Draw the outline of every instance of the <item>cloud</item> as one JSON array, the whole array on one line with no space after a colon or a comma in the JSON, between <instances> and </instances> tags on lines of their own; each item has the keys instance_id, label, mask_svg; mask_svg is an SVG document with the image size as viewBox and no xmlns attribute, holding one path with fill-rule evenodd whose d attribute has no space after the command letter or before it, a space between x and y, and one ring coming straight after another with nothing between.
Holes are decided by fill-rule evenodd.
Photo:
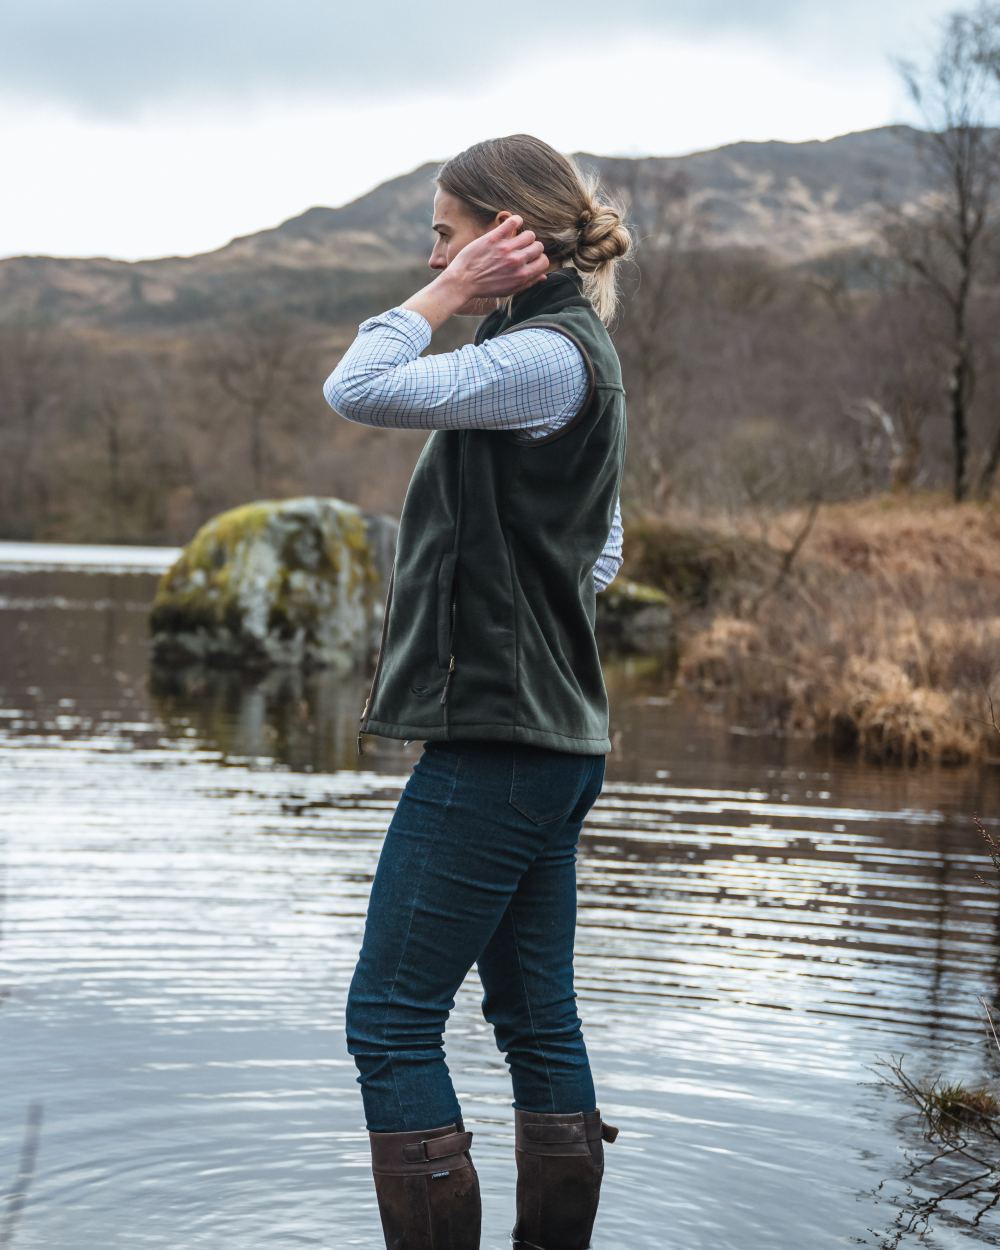
<instances>
[{"instance_id":1,"label":"cloud","mask_svg":"<svg viewBox=\"0 0 1000 1250\"><path fill-rule=\"evenodd\" d=\"M473 88L500 74L510 64L547 48L587 47L637 32L702 40L772 42L779 38L809 58L850 57L851 67L883 58L888 50L912 51L899 45L952 6L944 0L791 0L630 0L554 0L532 7L382 0L366 4L332 0L174 0L169 4L146 5L132 0L4 0L0 14L0 91L8 97L55 105L103 120L135 121L149 112L171 107L236 109L256 100L316 98L373 102ZM599 82L567 84L566 107L599 106Z\"/></svg>"},{"instance_id":2,"label":"cloud","mask_svg":"<svg viewBox=\"0 0 1000 1250\"><path fill-rule=\"evenodd\" d=\"M55 106L28 110L0 102L0 133L4 133L5 197L0 222L0 254L105 255L128 259L200 252L296 215L313 204L338 205L360 196L384 180L445 159L486 136L524 131L536 134L561 151L629 156L678 153L740 140L821 138L899 120L905 95L882 64L844 69L833 60L825 72L775 38L765 43L657 37L641 32L581 48L547 48L509 62L502 73L463 89L459 108L446 80L426 87L417 107L377 95L374 101L272 99L264 110L206 109L195 116L166 107L137 121L84 117ZM576 96L575 84L585 84L592 96L592 107L567 107ZM432 189L427 181L428 246Z\"/></svg>"}]
</instances>

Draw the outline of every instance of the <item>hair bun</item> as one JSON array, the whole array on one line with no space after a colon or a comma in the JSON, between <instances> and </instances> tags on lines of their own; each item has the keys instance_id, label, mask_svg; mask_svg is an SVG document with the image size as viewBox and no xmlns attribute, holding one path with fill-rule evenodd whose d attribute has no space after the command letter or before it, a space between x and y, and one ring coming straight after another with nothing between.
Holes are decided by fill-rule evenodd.
<instances>
[{"instance_id":1,"label":"hair bun","mask_svg":"<svg viewBox=\"0 0 1000 1250\"><path fill-rule=\"evenodd\" d=\"M578 238L574 264L582 272L591 272L628 253L632 245L632 238L624 223L622 215L618 208L612 204L598 203L581 212L577 220Z\"/></svg>"}]
</instances>

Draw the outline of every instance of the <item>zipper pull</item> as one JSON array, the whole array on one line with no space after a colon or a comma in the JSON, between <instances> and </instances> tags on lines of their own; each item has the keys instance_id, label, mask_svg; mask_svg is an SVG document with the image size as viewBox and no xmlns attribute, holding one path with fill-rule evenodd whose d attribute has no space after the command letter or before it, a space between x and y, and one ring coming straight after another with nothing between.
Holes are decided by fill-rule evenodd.
<instances>
[{"instance_id":1,"label":"zipper pull","mask_svg":"<svg viewBox=\"0 0 1000 1250\"><path fill-rule=\"evenodd\" d=\"M453 654L449 657L450 660L448 672L442 694L439 702L443 705L446 701L449 687L455 667L455 658Z\"/></svg>"},{"instance_id":2,"label":"zipper pull","mask_svg":"<svg viewBox=\"0 0 1000 1250\"><path fill-rule=\"evenodd\" d=\"M357 750L359 759L363 753L362 741L363 729L359 729L357 736ZM362 726L365 721L365 717L367 713L370 700L370 694L366 700L364 708L359 718L359 722Z\"/></svg>"}]
</instances>

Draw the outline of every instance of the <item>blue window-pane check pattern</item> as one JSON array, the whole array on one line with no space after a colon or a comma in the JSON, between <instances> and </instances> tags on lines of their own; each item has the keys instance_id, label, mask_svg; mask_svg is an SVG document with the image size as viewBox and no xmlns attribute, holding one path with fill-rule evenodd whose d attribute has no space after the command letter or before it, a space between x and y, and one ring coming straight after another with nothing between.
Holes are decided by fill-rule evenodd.
<instances>
[{"instance_id":1,"label":"blue window-pane check pattern","mask_svg":"<svg viewBox=\"0 0 1000 1250\"><path fill-rule=\"evenodd\" d=\"M577 412L585 396L588 382L584 361L575 345L559 332L534 326L447 353L420 356L433 337L429 321L414 310L396 307L360 323L358 335L322 388L328 404L346 419L376 427L427 429L495 428L517 431L527 441L554 432ZM616 498L612 529L593 571L596 589L601 592L614 579L622 563L623 532L619 502Z\"/></svg>"}]
</instances>

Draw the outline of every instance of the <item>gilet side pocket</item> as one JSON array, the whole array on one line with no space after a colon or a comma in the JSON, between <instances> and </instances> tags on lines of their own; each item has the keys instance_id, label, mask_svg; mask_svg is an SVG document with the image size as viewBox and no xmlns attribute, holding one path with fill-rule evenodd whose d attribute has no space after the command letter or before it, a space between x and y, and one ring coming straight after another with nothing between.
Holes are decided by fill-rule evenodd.
<instances>
[{"instance_id":1,"label":"gilet side pocket","mask_svg":"<svg viewBox=\"0 0 1000 1250\"><path fill-rule=\"evenodd\" d=\"M438 570L436 627L437 643L437 659L440 666L446 669L449 665L451 642L451 605L453 595L458 552L449 552L443 556Z\"/></svg>"}]
</instances>

